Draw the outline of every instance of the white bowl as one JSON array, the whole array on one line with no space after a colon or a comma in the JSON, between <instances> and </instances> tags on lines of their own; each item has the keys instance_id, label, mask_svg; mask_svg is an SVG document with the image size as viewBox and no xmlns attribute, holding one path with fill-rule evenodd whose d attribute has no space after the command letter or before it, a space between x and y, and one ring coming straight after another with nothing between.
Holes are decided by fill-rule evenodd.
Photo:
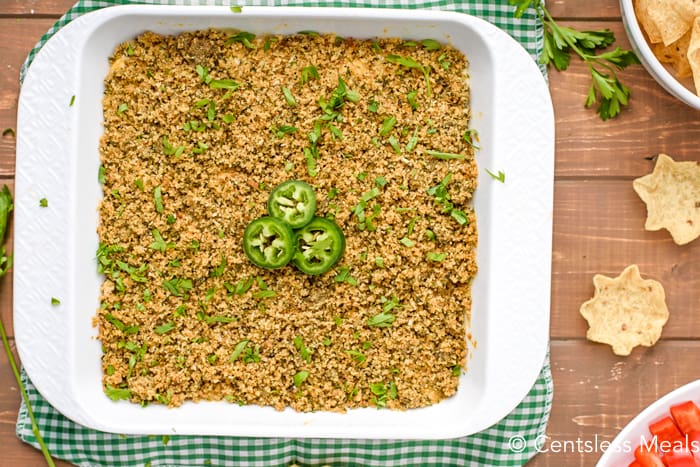
<instances>
[{"instance_id":1,"label":"white bowl","mask_svg":"<svg viewBox=\"0 0 700 467\"><path fill-rule=\"evenodd\" d=\"M625 466L634 461L634 450L644 441L648 442L652 438L648 426L652 423L670 415L670 407L677 404L690 400L697 404L700 400L700 380L696 380L672 391L648 406L624 427L608 447L597 463L595 467L614 467Z\"/></svg>"},{"instance_id":2,"label":"white bowl","mask_svg":"<svg viewBox=\"0 0 700 467\"><path fill-rule=\"evenodd\" d=\"M700 110L700 97L693 92L691 82L687 85L679 81L673 74L671 69L660 62L654 55L638 22L634 9L633 0L620 0L623 24L633 49L642 63L644 67L655 80L670 94L691 107Z\"/></svg>"},{"instance_id":3,"label":"white bowl","mask_svg":"<svg viewBox=\"0 0 700 467\"><path fill-rule=\"evenodd\" d=\"M536 380L545 359L549 327L554 145L554 119L548 88L532 57L507 34L485 21L464 14L422 10L244 7L242 13L232 13L228 7L197 7L129 5L102 9L78 18L59 31L37 55L26 76L19 101L15 210L14 318L17 346L28 374L42 395L64 415L88 427L119 433L372 438L450 438L477 432L501 420L524 398ZM100 277L96 274L97 206L102 193L96 176L99 165L98 143L101 135L103 83L114 46L147 30L167 34L210 28L236 28L256 33L287 34L307 30L358 38L397 37L408 39L432 38L449 42L464 52L470 62L472 127L478 131L482 148L477 157L481 170L473 203L479 220L478 274L473 283L471 333L477 344L456 396L430 407L404 411L357 409L346 413L277 411L270 407L244 406L222 402L186 403L173 410L155 404L144 408L127 402L112 402L102 393L99 343L91 321L99 305ZM505 184L492 180L484 169L507 173ZM42 196L51 200L48 208L38 207ZM62 304L52 307L50 297L59 297Z\"/></svg>"}]
</instances>

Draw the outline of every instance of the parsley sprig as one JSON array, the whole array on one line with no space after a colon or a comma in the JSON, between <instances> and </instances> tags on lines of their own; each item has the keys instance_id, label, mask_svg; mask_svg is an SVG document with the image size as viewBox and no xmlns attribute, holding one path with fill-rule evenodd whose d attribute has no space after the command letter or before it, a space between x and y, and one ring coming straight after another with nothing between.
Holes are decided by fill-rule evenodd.
<instances>
[{"instance_id":1,"label":"parsley sprig","mask_svg":"<svg viewBox=\"0 0 700 467\"><path fill-rule=\"evenodd\" d=\"M617 47L613 50L599 52L615 43L614 33L608 29L589 31L579 31L572 28L558 25L544 5L542 0L509 0L510 4L516 6L515 17L520 18L528 8L534 8L544 27L544 47L540 62L546 65L553 65L559 72L568 69L572 51L585 62L591 75L591 82L585 104L587 108L597 105L596 111L604 121L617 116L628 103L631 91L618 79L617 72L631 65L641 63L634 52Z\"/></svg>"}]
</instances>

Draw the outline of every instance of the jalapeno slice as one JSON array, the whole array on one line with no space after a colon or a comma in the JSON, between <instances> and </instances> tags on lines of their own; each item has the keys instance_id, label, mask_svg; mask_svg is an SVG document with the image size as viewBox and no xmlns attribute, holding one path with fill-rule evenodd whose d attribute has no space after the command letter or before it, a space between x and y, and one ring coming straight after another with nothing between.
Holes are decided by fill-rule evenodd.
<instances>
[{"instance_id":1,"label":"jalapeno slice","mask_svg":"<svg viewBox=\"0 0 700 467\"><path fill-rule=\"evenodd\" d=\"M243 234L243 248L246 255L254 264L262 268L275 269L285 266L293 257L295 253L295 236L290 227L282 221L273 217L261 217L249 223Z\"/></svg>"},{"instance_id":2,"label":"jalapeno slice","mask_svg":"<svg viewBox=\"0 0 700 467\"><path fill-rule=\"evenodd\" d=\"M316 208L316 198L313 188L305 182L296 180L289 180L280 184L274 188L269 197L267 205L268 213L272 216L282 220L294 229L300 228L307 224L313 219Z\"/></svg>"},{"instance_id":3,"label":"jalapeno slice","mask_svg":"<svg viewBox=\"0 0 700 467\"><path fill-rule=\"evenodd\" d=\"M329 270L342 257L345 246L345 238L341 229L332 221L319 217L314 217L307 225L296 231L296 253L292 261L295 266L302 272L313 275L319 275Z\"/></svg>"}]
</instances>

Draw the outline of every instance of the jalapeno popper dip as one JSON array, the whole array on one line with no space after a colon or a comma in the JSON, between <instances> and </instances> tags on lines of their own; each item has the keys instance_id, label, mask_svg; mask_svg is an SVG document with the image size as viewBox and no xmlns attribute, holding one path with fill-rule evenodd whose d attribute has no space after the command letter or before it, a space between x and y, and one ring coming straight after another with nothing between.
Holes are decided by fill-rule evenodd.
<instances>
[{"instance_id":1,"label":"jalapeno popper dip","mask_svg":"<svg viewBox=\"0 0 700 467\"><path fill-rule=\"evenodd\" d=\"M431 39L411 41L392 39L359 40L309 33L287 36L265 36L209 30L164 37L148 32L115 48L105 85L100 177L104 195L99 207L97 267L104 277L96 320L104 352L102 359L104 391L110 398L177 406L188 400L218 400L307 411L336 411L369 406L404 409L430 405L455 394L470 351L470 283L476 272L477 227L471 201L477 174L474 152L478 136L471 130L467 59L456 49ZM333 221L345 236L345 249L337 263L324 273L306 273L291 264L274 269L259 267L247 258L242 241L245 229L253 220L267 216L271 190L290 179L306 182L316 194L315 216Z\"/></svg>"}]
</instances>

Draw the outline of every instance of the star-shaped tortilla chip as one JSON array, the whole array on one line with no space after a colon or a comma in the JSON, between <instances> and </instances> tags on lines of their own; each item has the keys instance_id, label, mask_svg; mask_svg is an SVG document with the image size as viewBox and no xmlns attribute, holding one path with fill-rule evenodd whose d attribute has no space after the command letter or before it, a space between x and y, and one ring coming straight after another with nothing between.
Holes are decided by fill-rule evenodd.
<instances>
[{"instance_id":1,"label":"star-shaped tortilla chip","mask_svg":"<svg viewBox=\"0 0 700 467\"><path fill-rule=\"evenodd\" d=\"M695 161L676 162L670 157L664 154L659 154L655 167L652 173L633 180L633 188L647 206L647 219L645 225L645 230L654 231L664 228L669 231L675 243L682 245L690 242L700 236L700 165Z\"/></svg>"},{"instance_id":2,"label":"star-shaped tortilla chip","mask_svg":"<svg viewBox=\"0 0 700 467\"><path fill-rule=\"evenodd\" d=\"M669 314L665 301L665 293L662 285L654 280L641 278L637 265L629 265L616 279L597 274L593 279L595 290L593 298L580 305L580 312L589 324L586 338L592 341L611 345L613 351L616 355L627 356L637 345L653 346L659 338L663 327L668 320Z\"/></svg>"}]
</instances>

